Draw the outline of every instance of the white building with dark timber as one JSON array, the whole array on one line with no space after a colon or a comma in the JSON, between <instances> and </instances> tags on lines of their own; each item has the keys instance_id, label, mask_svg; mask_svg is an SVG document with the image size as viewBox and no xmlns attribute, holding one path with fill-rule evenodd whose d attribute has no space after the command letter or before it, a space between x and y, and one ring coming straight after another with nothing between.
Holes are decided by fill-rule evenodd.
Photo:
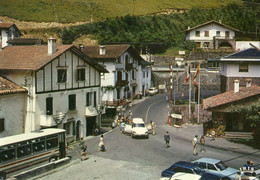
<instances>
[{"instance_id":1,"label":"white building with dark timber","mask_svg":"<svg viewBox=\"0 0 260 180\"><path fill-rule=\"evenodd\" d=\"M54 127L66 129L67 137L69 141L82 138L91 134L93 129L100 124L101 100L100 96L101 92L101 86L100 73L107 73L107 70L83 53L79 49L72 45L68 45L56 46L56 39L48 39L48 46L6 46L0 53L0 73L20 86L27 89L28 93L27 103L26 101L25 123L24 128L26 133L43 128Z\"/></svg>"}]
</instances>

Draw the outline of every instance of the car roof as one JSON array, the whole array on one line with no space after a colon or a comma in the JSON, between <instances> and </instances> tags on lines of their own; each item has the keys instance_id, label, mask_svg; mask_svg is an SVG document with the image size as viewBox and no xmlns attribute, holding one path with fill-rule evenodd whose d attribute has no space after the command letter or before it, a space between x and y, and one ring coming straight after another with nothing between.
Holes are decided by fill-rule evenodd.
<instances>
[{"instance_id":1,"label":"car roof","mask_svg":"<svg viewBox=\"0 0 260 180\"><path fill-rule=\"evenodd\" d=\"M143 119L141 118L133 118L133 123L144 123Z\"/></svg>"},{"instance_id":2,"label":"car roof","mask_svg":"<svg viewBox=\"0 0 260 180\"><path fill-rule=\"evenodd\" d=\"M179 161L175 163L171 166L174 166L185 167L189 168L198 167L197 165L190 162L184 161Z\"/></svg>"},{"instance_id":3,"label":"car roof","mask_svg":"<svg viewBox=\"0 0 260 180\"><path fill-rule=\"evenodd\" d=\"M221 160L210 158L201 158L195 161L192 162L202 162L215 164L221 161Z\"/></svg>"},{"instance_id":4,"label":"car roof","mask_svg":"<svg viewBox=\"0 0 260 180\"><path fill-rule=\"evenodd\" d=\"M186 179L193 180L198 180L202 177L201 176L197 174L183 173L178 173L180 172L176 173L172 176L170 180L188 180Z\"/></svg>"}]
</instances>

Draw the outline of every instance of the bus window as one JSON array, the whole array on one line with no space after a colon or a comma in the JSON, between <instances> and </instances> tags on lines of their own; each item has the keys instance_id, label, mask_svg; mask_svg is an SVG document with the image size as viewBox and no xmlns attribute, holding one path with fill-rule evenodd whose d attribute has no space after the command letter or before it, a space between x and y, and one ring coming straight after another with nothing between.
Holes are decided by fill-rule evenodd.
<instances>
[{"instance_id":1,"label":"bus window","mask_svg":"<svg viewBox=\"0 0 260 180\"><path fill-rule=\"evenodd\" d=\"M45 150L45 143L44 138L42 138L38 139L32 140L33 147L33 151L34 153L37 152Z\"/></svg>"},{"instance_id":2,"label":"bus window","mask_svg":"<svg viewBox=\"0 0 260 180\"><path fill-rule=\"evenodd\" d=\"M2 162L10 160L15 159L15 145L8 145L10 146L3 147L1 148L0 153L0 162Z\"/></svg>"},{"instance_id":3,"label":"bus window","mask_svg":"<svg viewBox=\"0 0 260 180\"><path fill-rule=\"evenodd\" d=\"M45 139L47 139L46 142L47 149L52 149L50 148L58 147L58 136L56 135L54 136L49 136Z\"/></svg>"},{"instance_id":4,"label":"bus window","mask_svg":"<svg viewBox=\"0 0 260 180\"><path fill-rule=\"evenodd\" d=\"M32 154L31 153L31 145L30 141L25 141L27 142L23 142L17 145L17 156L18 158L21 157L28 155Z\"/></svg>"}]
</instances>

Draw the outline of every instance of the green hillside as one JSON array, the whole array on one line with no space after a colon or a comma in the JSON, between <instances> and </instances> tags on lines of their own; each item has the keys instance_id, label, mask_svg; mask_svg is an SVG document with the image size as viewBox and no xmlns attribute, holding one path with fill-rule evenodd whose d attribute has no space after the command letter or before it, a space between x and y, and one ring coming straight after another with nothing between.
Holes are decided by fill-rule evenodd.
<instances>
[{"instance_id":1,"label":"green hillside","mask_svg":"<svg viewBox=\"0 0 260 180\"><path fill-rule=\"evenodd\" d=\"M128 14L133 15L145 15L159 13L163 13L178 12L196 7L201 8L214 8L226 5L231 2L241 3L241 0L173 0L0 0L0 16L5 16L19 20L31 21L38 22L60 22L64 23L71 22L83 22L92 20L97 21L103 20L109 17L119 17L124 16Z\"/></svg>"}]
</instances>

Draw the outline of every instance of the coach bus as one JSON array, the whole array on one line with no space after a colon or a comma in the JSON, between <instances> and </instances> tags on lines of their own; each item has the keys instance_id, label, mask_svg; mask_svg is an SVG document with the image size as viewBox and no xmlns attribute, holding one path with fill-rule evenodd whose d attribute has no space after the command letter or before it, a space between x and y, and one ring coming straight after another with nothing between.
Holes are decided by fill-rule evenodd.
<instances>
[{"instance_id":1,"label":"coach bus","mask_svg":"<svg viewBox=\"0 0 260 180\"><path fill-rule=\"evenodd\" d=\"M59 159L57 158L62 158L66 157L66 144L65 129L60 129L51 128L47 129L43 129L38 131L22 134L1 138L0 139L0 180L5 179L8 174L24 168L47 160L52 161Z\"/></svg>"}]
</instances>

